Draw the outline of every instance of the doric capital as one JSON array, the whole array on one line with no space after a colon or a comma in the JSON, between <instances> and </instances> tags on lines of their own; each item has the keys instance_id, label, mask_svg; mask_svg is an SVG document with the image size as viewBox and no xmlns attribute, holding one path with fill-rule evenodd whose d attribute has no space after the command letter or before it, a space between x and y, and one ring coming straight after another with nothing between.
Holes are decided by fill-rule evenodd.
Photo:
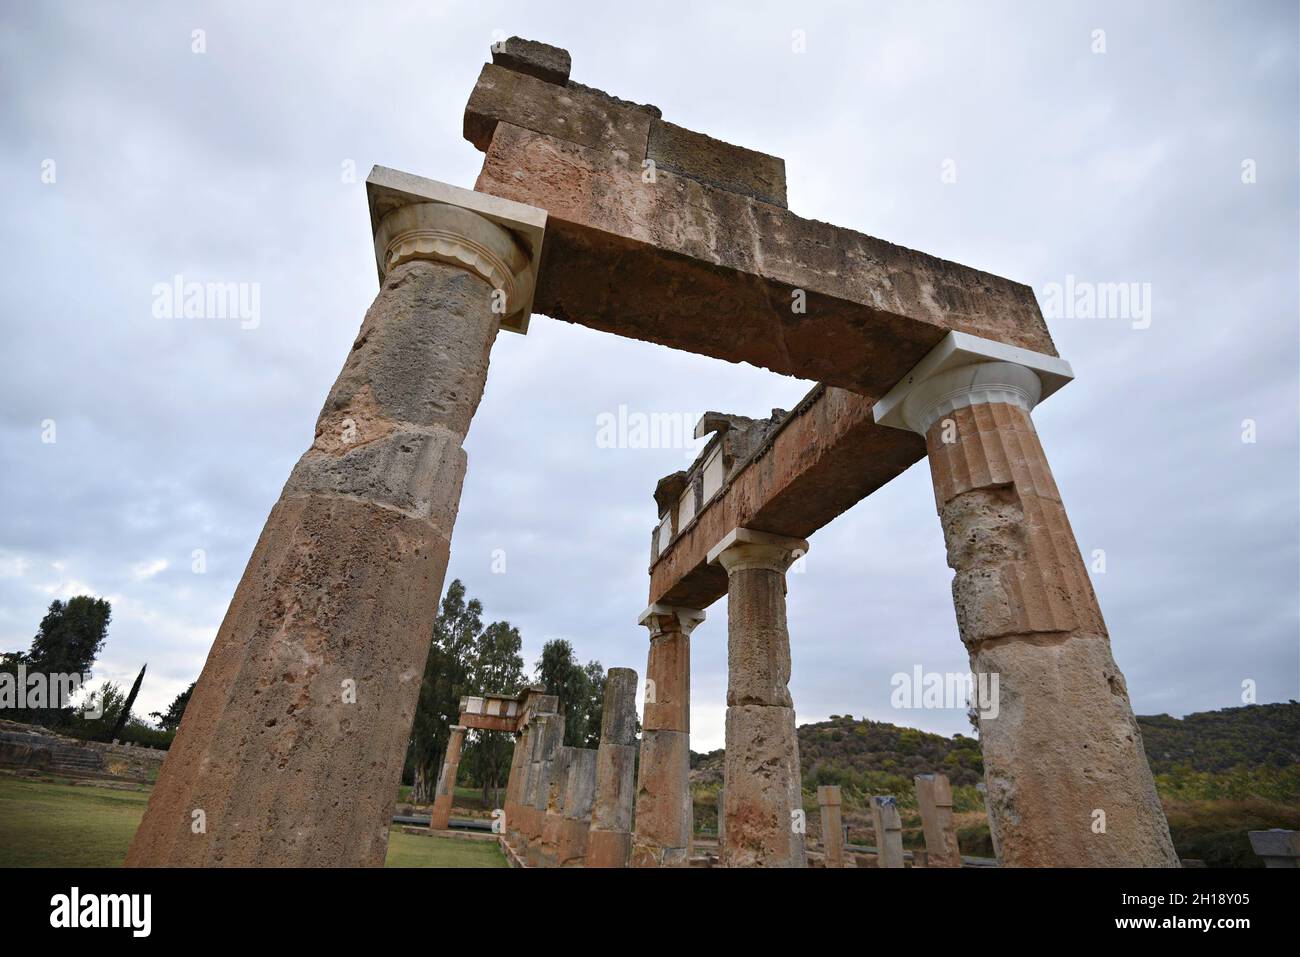
<instances>
[{"instance_id":1,"label":"doric capital","mask_svg":"<svg viewBox=\"0 0 1300 957\"><path fill-rule=\"evenodd\" d=\"M707 553L707 563L720 563L729 575L736 571L751 569L761 569L784 573L796 559L807 553L810 545L807 541L744 528L735 528Z\"/></svg>"},{"instance_id":2,"label":"doric capital","mask_svg":"<svg viewBox=\"0 0 1300 957\"><path fill-rule=\"evenodd\" d=\"M638 619L638 623L649 628L652 640L666 634L679 632L688 638L695 627L706 618L705 610L656 603L649 606Z\"/></svg>"},{"instance_id":3,"label":"doric capital","mask_svg":"<svg viewBox=\"0 0 1300 957\"><path fill-rule=\"evenodd\" d=\"M421 259L452 264L477 274L503 295L502 328L525 333L530 315L546 219L544 210L377 166L366 180L380 283L390 270L404 263Z\"/></svg>"},{"instance_id":4,"label":"doric capital","mask_svg":"<svg viewBox=\"0 0 1300 957\"><path fill-rule=\"evenodd\" d=\"M1074 377L1069 363L1062 359L958 332L951 332L873 407L873 417L877 423L916 432L924 436L933 423L954 410L976 404L999 402L1018 406L1028 412L1041 400L1059 389Z\"/></svg>"}]
</instances>

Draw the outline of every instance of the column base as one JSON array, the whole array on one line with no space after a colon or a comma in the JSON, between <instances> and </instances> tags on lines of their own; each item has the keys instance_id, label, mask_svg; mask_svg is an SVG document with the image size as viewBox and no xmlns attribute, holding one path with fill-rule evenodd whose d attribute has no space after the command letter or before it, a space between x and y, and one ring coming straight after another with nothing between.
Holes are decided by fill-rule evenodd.
<instances>
[{"instance_id":1,"label":"column base","mask_svg":"<svg viewBox=\"0 0 1300 957\"><path fill-rule=\"evenodd\" d=\"M609 831L597 830L593 828L588 834L586 857L586 866L590 868L624 868L629 866L632 848L632 836L630 832Z\"/></svg>"}]
</instances>

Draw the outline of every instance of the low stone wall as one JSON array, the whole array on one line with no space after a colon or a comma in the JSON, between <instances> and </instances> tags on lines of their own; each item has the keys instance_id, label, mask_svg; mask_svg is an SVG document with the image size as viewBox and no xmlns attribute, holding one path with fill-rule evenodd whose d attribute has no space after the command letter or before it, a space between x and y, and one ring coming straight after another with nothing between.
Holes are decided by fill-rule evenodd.
<instances>
[{"instance_id":1,"label":"low stone wall","mask_svg":"<svg viewBox=\"0 0 1300 957\"><path fill-rule=\"evenodd\" d=\"M67 776L122 780L150 783L154 780L165 756L165 751L143 747L85 741L57 734L45 728L0 719L0 767L41 771Z\"/></svg>"}]
</instances>

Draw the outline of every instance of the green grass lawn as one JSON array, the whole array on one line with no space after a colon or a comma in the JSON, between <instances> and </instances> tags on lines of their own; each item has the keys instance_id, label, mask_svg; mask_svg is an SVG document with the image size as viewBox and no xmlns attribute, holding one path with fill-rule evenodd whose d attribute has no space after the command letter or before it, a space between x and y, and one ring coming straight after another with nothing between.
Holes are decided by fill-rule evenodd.
<instances>
[{"instance_id":1,"label":"green grass lawn","mask_svg":"<svg viewBox=\"0 0 1300 957\"><path fill-rule=\"evenodd\" d=\"M39 781L0 774L0 867L120 867L147 804L147 790L127 791L63 782ZM410 835L395 831L391 832L386 865L390 867L506 867L506 860L494 842Z\"/></svg>"}]
</instances>

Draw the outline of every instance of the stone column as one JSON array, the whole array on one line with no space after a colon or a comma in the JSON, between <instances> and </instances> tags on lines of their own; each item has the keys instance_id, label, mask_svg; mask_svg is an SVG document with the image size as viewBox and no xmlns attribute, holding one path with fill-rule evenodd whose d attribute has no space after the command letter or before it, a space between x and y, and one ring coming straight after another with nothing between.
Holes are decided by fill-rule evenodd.
<instances>
[{"instance_id":1,"label":"stone column","mask_svg":"<svg viewBox=\"0 0 1300 957\"><path fill-rule=\"evenodd\" d=\"M500 325L531 302L533 242L520 241L524 231L538 243L544 212L434 183L443 202L421 202L410 192L370 192L381 286L320 414L311 446L299 460L268 518L217 635L126 859L127 866L383 866L405 751L442 586L466 462L462 443L482 394L490 351Z\"/></svg>"},{"instance_id":2,"label":"stone column","mask_svg":"<svg viewBox=\"0 0 1300 957\"><path fill-rule=\"evenodd\" d=\"M828 868L842 868L844 864L844 842L841 812L842 798L840 786L818 786L818 792L824 865Z\"/></svg>"},{"instance_id":3,"label":"stone column","mask_svg":"<svg viewBox=\"0 0 1300 957\"><path fill-rule=\"evenodd\" d=\"M716 798L717 808L717 826L716 830L719 853L719 859L720 861L721 849L725 840L725 787L719 787Z\"/></svg>"},{"instance_id":4,"label":"stone column","mask_svg":"<svg viewBox=\"0 0 1300 957\"><path fill-rule=\"evenodd\" d=\"M596 749L572 748L565 784L565 790L555 844L555 866L562 867L584 866L588 851L590 826L596 788L597 754Z\"/></svg>"},{"instance_id":5,"label":"stone column","mask_svg":"<svg viewBox=\"0 0 1300 957\"><path fill-rule=\"evenodd\" d=\"M1088 574L1030 414L1042 395L1069 380L1071 370L1063 360L952 333L875 407L876 420L914 430L926 438L937 505L955 578L952 587L960 635L969 653L980 700L977 705L991 823L1003 866L1177 866L1178 862L1143 749L1142 739Z\"/></svg>"},{"instance_id":6,"label":"stone column","mask_svg":"<svg viewBox=\"0 0 1300 957\"><path fill-rule=\"evenodd\" d=\"M904 868L904 857L901 818L897 809L896 799L891 796L873 796L870 801L877 854L877 868Z\"/></svg>"},{"instance_id":7,"label":"stone column","mask_svg":"<svg viewBox=\"0 0 1300 957\"><path fill-rule=\"evenodd\" d=\"M636 732L635 698L637 675L633 669L611 667L607 674L602 716L602 730L596 758L596 786L587 846L586 867L628 867L631 849L631 833L635 792Z\"/></svg>"},{"instance_id":8,"label":"stone column","mask_svg":"<svg viewBox=\"0 0 1300 957\"><path fill-rule=\"evenodd\" d=\"M951 786L948 778L941 774L921 774L914 778L917 802L921 817L926 845L926 867L961 867L961 859L954 827Z\"/></svg>"},{"instance_id":9,"label":"stone column","mask_svg":"<svg viewBox=\"0 0 1300 957\"><path fill-rule=\"evenodd\" d=\"M728 573L728 681L724 775L726 834L720 849L720 863L727 867L805 867L806 861L803 828L795 826L794 815L802 810L801 776L794 711L788 687L791 665L785 598L785 572L792 562L809 548L807 542L740 528L729 533L708 555L709 562L719 561Z\"/></svg>"},{"instance_id":10,"label":"stone column","mask_svg":"<svg viewBox=\"0 0 1300 957\"><path fill-rule=\"evenodd\" d=\"M455 725L450 728L450 734L444 760L435 791L435 800L432 808L430 830L446 829L449 825L450 812L452 807L460 757L466 730L465 726Z\"/></svg>"},{"instance_id":11,"label":"stone column","mask_svg":"<svg viewBox=\"0 0 1300 957\"><path fill-rule=\"evenodd\" d=\"M540 840L530 847L528 859L530 866L553 867L558 865L557 849L560 842L564 807L575 748L563 745L556 752L552 765Z\"/></svg>"},{"instance_id":12,"label":"stone column","mask_svg":"<svg viewBox=\"0 0 1300 957\"><path fill-rule=\"evenodd\" d=\"M650 642L631 866L647 867L688 865L691 836L691 801L689 789L689 701L690 633L705 616L704 611L654 604L639 619L650 630Z\"/></svg>"},{"instance_id":13,"label":"stone column","mask_svg":"<svg viewBox=\"0 0 1300 957\"><path fill-rule=\"evenodd\" d=\"M513 843L517 842L518 824L517 818L529 761L529 753L532 743L532 726L525 726L515 737L503 811L505 817L503 833L507 841Z\"/></svg>"},{"instance_id":14,"label":"stone column","mask_svg":"<svg viewBox=\"0 0 1300 957\"><path fill-rule=\"evenodd\" d=\"M545 814L549 801L552 778L555 770L555 759L562 746L565 718L557 714L542 714L535 717L536 726L533 751L525 787L525 795L521 818L521 849L525 854L528 863L535 866L540 860L539 854L543 833Z\"/></svg>"}]
</instances>

